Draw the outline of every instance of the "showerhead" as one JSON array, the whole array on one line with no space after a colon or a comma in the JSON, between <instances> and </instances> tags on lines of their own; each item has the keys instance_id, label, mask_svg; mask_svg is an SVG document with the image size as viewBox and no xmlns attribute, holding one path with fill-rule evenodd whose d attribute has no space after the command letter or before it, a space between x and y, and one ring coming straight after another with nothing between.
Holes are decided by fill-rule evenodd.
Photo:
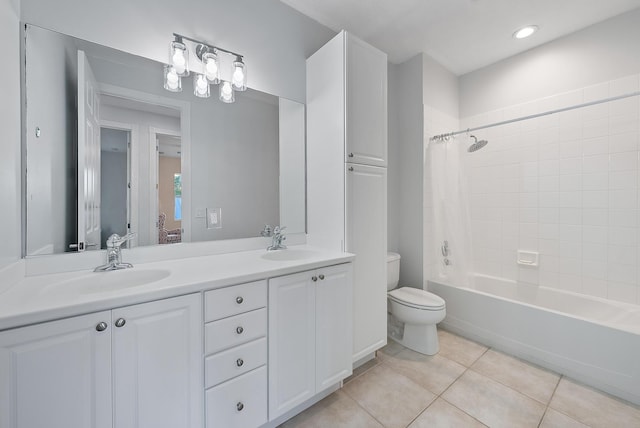
<instances>
[{"instance_id":1,"label":"showerhead","mask_svg":"<svg viewBox=\"0 0 640 428\"><path fill-rule=\"evenodd\" d=\"M474 142L468 147L467 152L472 153L478 150L479 150L488 144L488 140L482 140L478 141L476 137L474 135L470 135L470 137L474 139Z\"/></svg>"}]
</instances>

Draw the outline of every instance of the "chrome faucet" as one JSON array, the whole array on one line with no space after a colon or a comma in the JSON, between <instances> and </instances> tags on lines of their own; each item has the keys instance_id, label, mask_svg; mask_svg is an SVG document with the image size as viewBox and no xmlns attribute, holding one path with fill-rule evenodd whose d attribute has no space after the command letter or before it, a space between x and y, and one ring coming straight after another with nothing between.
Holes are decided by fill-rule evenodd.
<instances>
[{"instance_id":1,"label":"chrome faucet","mask_svg":"<svg viewBox=\"0 0 640 428\"><path fill-rule=\"evenodd\" d=\"M283 249L287 249L286 245L281 244L287 238L282 231L287 228L284 226L275 226L273 229L272 240L272 244L267 248L267 252L268 251Z\"/></svg>"},{"instance_id":2,"label":"chrome faucet","mask_svg":"<svg viewBox=\"0 0 640 428\"><path fill-rule=\"evenodd\" d=\"M135 236L135 233L129 233L122 237L117 234L113 234L109 236L106 242L107 248L107 263L94 269L94 272L100 272L124 269L133 267L133 265L129 263L123 263L121 259L121 245Z\"/></svg>"}]
</instances>

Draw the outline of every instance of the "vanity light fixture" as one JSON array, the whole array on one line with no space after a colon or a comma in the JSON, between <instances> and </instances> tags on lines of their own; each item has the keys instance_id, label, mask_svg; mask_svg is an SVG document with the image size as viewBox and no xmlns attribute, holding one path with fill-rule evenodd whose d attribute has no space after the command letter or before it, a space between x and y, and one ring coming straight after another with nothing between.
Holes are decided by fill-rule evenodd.
<instances>
[{"instance_id":1,"label":"vanity light fixture","mask_svg":"<svg viewBox=\"0 0 640 428\"><path fill-rule=\"evenodd\" d=\"M175 40L170 43L169 64L165 65L164 78L164 88L173 92L178 92L182 91L181 78L189 75L189 49L187 43L191 44L196 56L200 60L201 69L194 72L194 95L203 98L208 98L211 92L210 85L219 83L219 99L226 103L233 103L235 99L234 92L247 90L247 77L246 66L242 55L179 34L173 33ZM221 52L234 58L232 65L230 82L221 80L220 56Z\"/></svg>"},{"instance_id":2,"label":"vanity light fixture","mask_svg":"<svg viewBox=\"0 0 640 428\"><path fill-rule=\"evenodd\" d=\"M530 36L536 32L539 28L537 25L529 25L516 30L513 34L513 38L520 39L526 38Z\"/></svg>"}]
</instances>

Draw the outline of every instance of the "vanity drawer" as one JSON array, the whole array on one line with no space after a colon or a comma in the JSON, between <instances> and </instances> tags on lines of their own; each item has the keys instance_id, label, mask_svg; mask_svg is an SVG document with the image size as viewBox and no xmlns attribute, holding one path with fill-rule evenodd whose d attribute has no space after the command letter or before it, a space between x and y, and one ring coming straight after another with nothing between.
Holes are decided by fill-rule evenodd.
<instances>
[{"instance_id":1,"label":"vanity drawer","mask_svg":"<svg viewBox=\"0 0 640 428\"><path fill-rule=\"evenodd\" d=\"M205 388L212 387L232 378L248 372L266 364L267 360L267 341L265 337L216 354L205 359Z\"/></svg>"},{"instance_id":2,"label":"vanity drawer","mask_svg":"<svg viewBox=\"0 0 640 428\"><path fill-rule=\"evenodd\" d=\"M220 319L261 308L267 306L267 280L252 282L209 291L204 294L205 322L215 321Z\"/></svg>"},{"instance_id":3,"label":"vanity drawer","mask_svg":"<svg viewBox=\"0 0 640 428\"><path fill-rule=\"evenodd\" d=\"M223 350L266 336L267 330L267 312L266 308L256 310L205 324L205 354L210 355Z\"/></svg>"},{"instance_id":4,"label":"vanity drawer","mask_svg":"<svg viewBox=\"0 0 640 428\"><path fill-rule=\"evenodd\" d=\"M257 427L267 422L267 367L262 367L207 390L205 398L206 412L206 428L252 428Z\"/></svg>"}]
</instances>

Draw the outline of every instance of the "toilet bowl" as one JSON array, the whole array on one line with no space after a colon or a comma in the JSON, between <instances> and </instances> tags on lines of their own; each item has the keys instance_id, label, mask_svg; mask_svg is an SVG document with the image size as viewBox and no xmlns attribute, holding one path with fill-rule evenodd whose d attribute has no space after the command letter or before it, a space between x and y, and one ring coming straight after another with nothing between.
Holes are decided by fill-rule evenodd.
<instances>
[{"instance_id":1,"label":"toilet bowl","mask_svg":"<svg viewBox=\"0 0 640 428\"><path fill-rule=\"evenodd\" d=\"M434 355L439 351L439 346L436 325L444 319L446 314L446 307L445 302L442 298L424 290L411 287L402 287L398 288L400 255L393 253L388 253L387 259L388 267L388 275L387 282L389 311L394 319L404 324L404 332L400 334L390 334L390 338L408 348L427 355Z\"/></svg>"}]
</instances>

